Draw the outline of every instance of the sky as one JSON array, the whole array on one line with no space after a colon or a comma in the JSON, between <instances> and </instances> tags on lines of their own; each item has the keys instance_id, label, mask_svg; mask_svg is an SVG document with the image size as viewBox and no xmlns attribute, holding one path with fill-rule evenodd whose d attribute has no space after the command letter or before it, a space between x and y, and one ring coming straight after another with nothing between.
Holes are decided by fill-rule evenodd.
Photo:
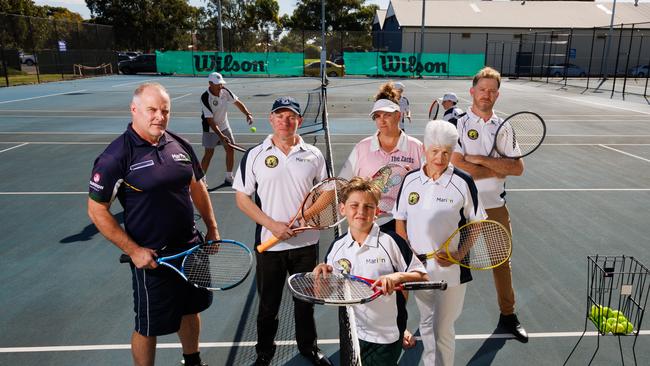
<instances>
[{"instance_id":1,"label":"sky","mask_svg":"<svg viewBox=\"0 0 650 366\"><path fill-rule=\"evenodd\" d=\"M35 0L36 5L47 5L67 8L72 11L80 14L85 19L90 19L90 12L86 5L85 0ZM280 7L280 14L291 14L295 8L296 0L278 0ZM389 0L366 0L366 4L378 4L381 8L385 8L388 6ZM189 3L194 6L205 6L208 0L190 0Z\"/></svg>"}]
</instances>

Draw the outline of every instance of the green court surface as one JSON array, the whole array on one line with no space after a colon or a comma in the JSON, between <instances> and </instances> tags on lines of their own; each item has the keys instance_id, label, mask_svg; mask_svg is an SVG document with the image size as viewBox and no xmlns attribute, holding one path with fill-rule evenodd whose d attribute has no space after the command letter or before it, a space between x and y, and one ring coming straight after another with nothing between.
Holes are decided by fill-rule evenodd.
<instances>
[{"instance_id":1,"label":"green court surface","mask_svg":"<svg viewBox=\"0 0 650 366\"><path fill-rule=\"evenodd\" d=\"M199 97L208 85L204 78L141 76L113 76L0 89L0 273L0 365L130 365L129 340L133 325L130 274L128 267L118 264L119 251L99 234L86 215L87 184L94 158L125 129L130 117L128 107L132 92L140 82L156 80L167 87L172 97L171 129L190 140L198 155L202 156ZM490 272L475 272L467 292L461 318L456 322L456 365L561 365L585 328L588 255L627 255L649 266L650 178L650 107L644 98L629 96L624 101L597 94L524 81L504 80L496 107L502 117L524 109L542 114L548 125L546 144L525 160L526 171L522 177L509 178L507 201L511 213L514 237L513 272L519 318L532 337L527 345L495 332L499 314ZM227 292L217 293L212 307L203 314L202 356L211 365L250 365L254 360L256 297L253 275L240 286ZM335 171L339 169L356 142L374 132L374 124L368 116L372 103L370 99L384 79L368 78L332 78L328 87L328 104ZM308 92L320 86L319 80L307 78L228 78L229 86L253 112L258 133L250 133L242 114L232 107L228 116L239 142L249 147L261 141L270 131L267 114L275 97L292 94L304 105ZM457 93L463 110L469 105L470 80L404 80L414 120L405 130L416 137L421 136L431 99L451 90ZM222 235L252 245L254 224L235 207L233 190L226 188L210 193ZM600 342L594 365L620 364L619 341L615 336L595 337L595 328L589 322L586 335L568 364L586 365ZM275 365L305 365L293 342L291 300L287 294L282 310ZM338 326L334 308L317 306L316 317L321 348L338 363ZM650 365L650 327L646 318L639 336L620 338L626 364L634 364L632 348L634 340L638 365ZM179 365L181 351L176 335L160 337L157 365ZM217 149L207 178L211 187L223 181L224 153ZM421 343L402 355L401 365L420 365ZM416 331L419 315L413 301L409 305L409 326ZM320 250L323 256L333 233L322 234ZM324 150L323 135L304 137ZM112 209L120 221L122 209L117 202Z\"/></svg>"}]
</instances>

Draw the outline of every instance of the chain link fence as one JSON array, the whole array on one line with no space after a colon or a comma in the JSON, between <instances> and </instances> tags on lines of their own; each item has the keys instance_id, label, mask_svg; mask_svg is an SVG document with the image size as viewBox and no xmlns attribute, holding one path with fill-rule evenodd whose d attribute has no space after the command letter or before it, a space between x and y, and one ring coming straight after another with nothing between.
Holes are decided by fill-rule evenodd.
<instances>
[{"instance_id":1,"label":"chain link fence","mask_svg":"<svg viewBox=\"0 0 650 366\"><path fill-rule=\"evenodd\" d=\"M6 86L69 79L81 76L75 70L75 65L94 67L102 65L111 65L103 68L99 72L106 72L111 69L117 70L117 56L114 50L113 26L65 21L0 13L0 86Z\"/></svg>"}]
</instances>

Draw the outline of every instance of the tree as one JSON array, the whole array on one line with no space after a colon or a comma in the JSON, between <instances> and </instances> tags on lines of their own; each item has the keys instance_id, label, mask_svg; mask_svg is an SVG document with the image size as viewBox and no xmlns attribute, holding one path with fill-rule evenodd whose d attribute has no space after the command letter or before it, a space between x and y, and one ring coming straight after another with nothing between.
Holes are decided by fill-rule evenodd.
<instances>
[{"instance_id":1,"label":"tree","mask_svg":"<svg viewBox=\"0 0 650 366\"><path fill-rule=\"evenodd\" d=\"M193 21L200 10L189 5L187 0L86 0L87 5L91 12L94 22L113 25L117 48L150 50L157 49L185 49L191 42L191 32Z\"/></svg>"},{"instance_id":2,"label":"tree","mask_svg":"<svg viewBox=\"0 0 650 366\"><path fill-rule=\"evenodd\" d=\"M336 30L359 31L365 31L370 32L375 13L378 8L378 5L364 5L365 0L327 0L325 16L326 24ZM289 18L285 18L285 25L293 29L317 30L321 28L321 0L303 0L298 3L298 5Z\"/></svg>"}]
</instances>

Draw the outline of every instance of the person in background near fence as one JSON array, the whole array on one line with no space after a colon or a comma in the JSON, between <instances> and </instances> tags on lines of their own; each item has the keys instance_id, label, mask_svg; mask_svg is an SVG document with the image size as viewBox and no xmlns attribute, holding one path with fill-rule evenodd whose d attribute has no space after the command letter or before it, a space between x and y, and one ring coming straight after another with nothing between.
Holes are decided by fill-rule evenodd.
<instances>
[{"instance_id":1,"label":"person in background near fence","mask_svg":"<svg viewBox=\"0 0 650 366\"><path fill-rule=\"evenodd\" d=\"M257 321L256 366L269 365L275 353L276 346L274 342L279 323L278 315L287 274L312 271L318 262L318 231L309 230L296 235L288 225L313 186L327 177L325 160L320 150L304 141L296 132L302 121L299 103L292 97L280 97L273 104L269 119L273 132L260 144L247 151L241 160L233 185L238 208L257 224L255 232L255 246L274 236L282 241L262 253L256 252L256 280L258 294L260 298ZM315 365L331 365L330 361L318 348L313 304L294 299L294 312L297 344L300 353Z\"/></svg>"},{"instance_id":2,"label":"person in background near fence","mask_svg":"<svg viewBox=\"0 0 650 366\"><path fill-rule=\"evenodd\" d=\"M193 205L197 208L207 228L205 239L216 240L220 238L215 217L206 187L200 180L203 175L199 162L189 142L167 130L171 107L169 95L161 85L156 83L144 83L136 89L131 104L132 123L128 125L126 132L112 142L95 161L89 186L88 214L100 232L131 258L135 319L135 329L132 334L131 343L134 364L140 366L154 366L157 336L177 333L181 342L185 366L203 366L199 353L200 313L212 304L212 292L195 287L169 268L157 265L155 252L165 246L167 250L180 252L197 244L203 240L195 226ZM125 216L124 230L110 213L111 203L117 197L124 209Z\"/></svg>"},{"instance_id":3,"label":"person in background near fence","mask_svg":"<svg viewBox=\"0 0 650 366\"><path fill-rule=\"evenodd\" d=\"M405 131L405 119L408 119L409 125L412 121L411 117L410 104L408 98L403 94L405 89L405 85L401 82L397 82L392 85L397 94L397 98L399 102L400 109L401 115L400 125L399 126L402 131Z\"/></svg>"},{"instance_id":4,"label":"person in background near fence","mask_svg":"<svg viewBox=\"0 0 650 366\"><path fill-rule=\"evenodd\" d=\"M505 199L506 194L505 185L507 176L518 176L524 173L524 164L522 159L515 159L499 157L496 153L489 155L493 145L496 131L503 120L494 113L493 108L498 98L501 79L499 72L489 67L485 67L474 76L470 93L472 97L472 105L467 112L458 118L457 125L459 136L458 144L451 158L453 165L469 173L475 181L479 192L479 197L488 215L488 219L499 222L511 232L510 218ZM493 269L493 274L500 311L499 326L511 333L519 340L524 343L528 341L528 334L521 325L515 312L515 294L512 283L512 274L511 261Z\"/></svg>"},{"instance_id":5,"label":"person in background near fence","mask_svg":"<svg viewBox=\"0 0 650 366\"><path fill-rule=\"evenodd\" d=\"M355 177L346 185L341 194L342 198L340 206L341 214L347 218L349 229L347 234L337 239L331 244L324 263L318 265L312 272L316 275L326 275L334 271L340 272L345 268L349 274L377 280L381 288L387 296L383 296L367 304L357 305L353 307L357 324L357 334L360 341L361 364L365 366L380 366L397 365L402 349L402 338L406 325L406 302L402 291L394 291L394 287L404 282L427 281L426 270L421 262L413 253L408 243L394 232L383 233L374 222L381 192L379 188L368 178Z\"/></svg>"},{"instance_id":6,"label":"person in background near fence","mask_svg":"<svg viewBox=\"0 0 650 366\"><path fill-rule=\"evenodd\" d=\"M408 241L416 254L423 254L436 250L461 226L468 222L485 219L486 215L480 203L475 183L469 175L449 164L450 158L458 139L458 134L454 126L444 121L434 120L427 123L424 131L425 163L421 169L407 174L402 185L394 210L397 233ZM430 281L446 281L448 285L447 291L415 291L414 294L420 314L420 324L419 328L424 348L422 359L426 366L450 366L454 364L455 342L455 322L461 314L466 290L466 283L472 280L470 270L448 261L442 256L424 262ZM411 335L406 331L405 337Z\"/></svg>"},{"instance_id":7,"label":"person in background near fence","mask_svg":"<svg viewBox=\"0 0 650 366\"><path fill-rule=\"evenodd\" d=\"M448 92L443 96L442 101L442 106L444 110L443 114L442 119L451 123L456 127L458 117L464 112L460 108L456 107L458 100L456 94L452 92Z\"/></svg>"},{"instance_id":8,"label":"person in background near fence","mask_svg":"<svg viewBox=\"0 0 650 366\"><path fill-rule=\"evenodd\" d=\"M400 107L398 103L398 94L390 82L382 85L375 99L370 115L377 127L377 132L356 144L342 168L339 174L340 178L350 179L355 176L371 177L382 167L388 164L393 163L404 166L408 169L416 169L420 167L423 151L422 142L408 135L398 127L401 119ZM394 220L390 217L381 218L377 221L381 226L382 231L394 231Z\"/></svg>"},{"instance_id":9,"label":"person in background near fence","mask_svg":"<svg viewBox=\"0 0 650 366\"><path fill-rule=\"evenodd\" d=\"M234 150L228 143L234 143L235 139L228 120L227 110L228 104L233 104L244 114L249 125L253 124L253 115L234 93L225 87L226 82L220 73L214 72L208 76L209 88L201 95L202 121L202 144L205 149L201 162L201 167L206 174L216 146L222 144L226 153L226 167L224 184L231 185L233 180Z\"/></svg>"}]
</instances>

